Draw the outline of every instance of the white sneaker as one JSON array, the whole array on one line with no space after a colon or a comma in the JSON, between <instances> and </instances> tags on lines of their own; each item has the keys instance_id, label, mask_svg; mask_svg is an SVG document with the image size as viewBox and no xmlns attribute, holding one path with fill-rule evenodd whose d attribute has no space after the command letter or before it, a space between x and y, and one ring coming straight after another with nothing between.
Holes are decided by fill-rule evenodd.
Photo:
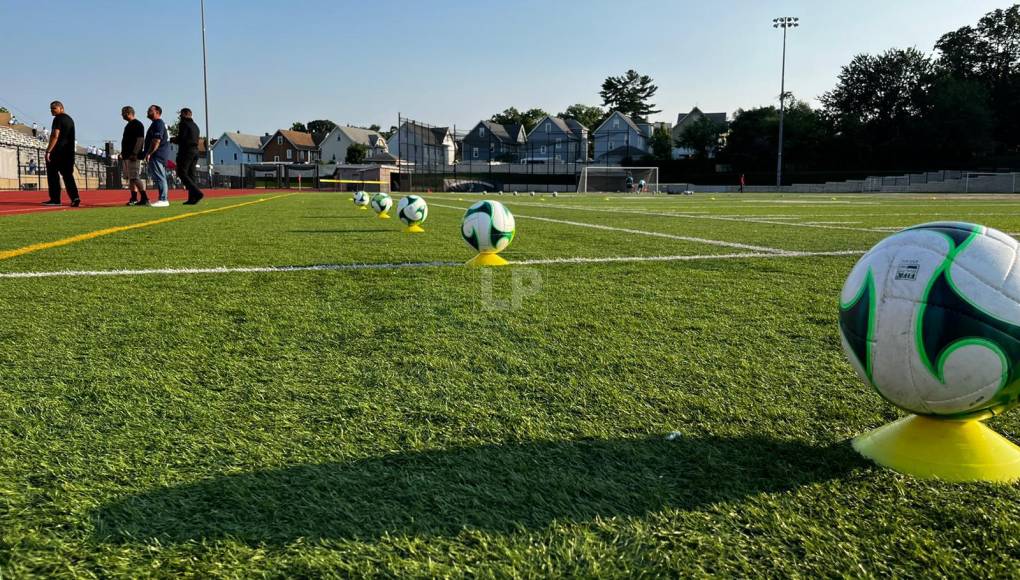
<instances>
[{"instance_id":1,"label":"white sneaker","mask_svg":"<svg viewBox=\"0 0 1020 580\"><path fill-rule=\"evenodd\" d=\"M169 207L171 203L167 200L160 200L162 201L157 201L149 203L149 207Z\"/></svg>"}]
</instances>

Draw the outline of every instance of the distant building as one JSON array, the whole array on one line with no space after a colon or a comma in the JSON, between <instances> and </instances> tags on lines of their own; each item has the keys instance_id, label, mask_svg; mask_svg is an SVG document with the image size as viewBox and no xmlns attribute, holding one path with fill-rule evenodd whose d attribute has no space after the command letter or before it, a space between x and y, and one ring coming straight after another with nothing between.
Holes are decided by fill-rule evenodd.
<instances>
[{"instance_id":1,"label":"distant building","mask_svg":"<svg viewBox=\"0 0 1020 580\"><path fill-rule=\"evenodd\" d=\"M686 129L702 118L707 118L724 126L727 124L727 113L703 113L698 107L694 107L689 113L682 113L678 115L677 123L672 130L672 136L674 145L673 154L673 159L679 159L688 158L694 156L697 152L690 149L677 146L676 144ZM715 157L715 150L709 151L709 157Z\"/></svg>"},{"instance_id":2,"label":"distant building","mask_svg":"<svg viewBox=\"0 0 1020 580\"><path fill-rule=\"evenodd\" d=\"M263 143L261 136L244 134L237 132L227 132L214 142L212 150L214 165L235 165L261 163L263 159L262 147Z\"/></svg>"},{"instance_id":3,"label":"distant building","mask_svg":"<svg viewBox=\"0 0 1020 580\"><path fill-rule=\"evenodd\" d=\"M343 127L337 126L326 135L319 145L322 160L333 163L344 163L347 155L348 148L355 143L363 145L368 149L366 158L375 158L388 151L388 145L386 139L377 131L355 127Z\"/></svg>"},{"instance_id":4,"label":"distant building","mask_svg":"<svg viewBox=\"0 0 1020 580\"><path fill-rule=\"evenodd\" d=\"M656 124L646 123L638 124L628 116L618 111L613 111L599 127L593 132L592 137L594 144L594 163L618 165L627 160L638 160L650 154L650 139Z\"/></svg>"},{"instance_id":5,"label":"distant building","mask_svg":"<svg viewBox=\"0 0 1020 580\"><path fill-rule=\"evenodd\" d=\"M527 136L523 126L519 124L509 124L505 125L489 121L481 121L464 137L462 148L462 160L468 162L519 162L527 142Z\"/></svg>"},{"instance_id":6,"label":"distant building","mask_svg":"<svg viewBox=\"0 0 1020 580\"><path fill-rule=\"evenodd\" d=\"M456 155L456 146L453 134L448 127L431 127L420 123L408 121L401 125L388 141L389 153L399 159L401 163L407 163L422 166L452 165L455 161Z\"/></svg>"},{"instance_id":7,"label":"distant building","mask_svg":"<svg viewBox=\"0 0 1020 580\"><path fill-rule=\"evenodd\" d=\"M589 129L574 119L565 119L557 117L548 116L538 123L527 136L527 142L522 155L525 161L586 162L588 157Z\"/></svg>"},{"instance_id":8,"label":"distant building","mask_svg":"<svg viewBox=\"0 0 1020 580\"><path fill-rule=\"evenodd\" d=\"M312 163L319 160L319 148L314 142L311 134L303 132L281 129L274 133L271 137L262 147L263 161L268 162L295 163Z\"/></svg>"}]
</instances>

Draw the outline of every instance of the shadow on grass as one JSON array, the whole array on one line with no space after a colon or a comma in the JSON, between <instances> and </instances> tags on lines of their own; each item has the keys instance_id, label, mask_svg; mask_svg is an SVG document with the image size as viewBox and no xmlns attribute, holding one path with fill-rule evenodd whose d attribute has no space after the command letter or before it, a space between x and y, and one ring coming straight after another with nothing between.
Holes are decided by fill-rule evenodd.
<instances>
[{"instance_id":1,"label":"shadow on grass","mask_svg":"<svg viewBox=\"0 0 1020 580\"><path fill-rule=\"evenodd\" d=\"M727 439L625 440L512 444L409 453L343 463L304 465L223 477L127 496L92 513L97 541L123 543L156 539L167 542L229 538L252 544L285 544L298 539L374 539L386 534L454 535L466 528L500 532L547 527L553 520L588 521L596 517L637 516L667 508L687 510L765 492L781 491L839 477L866 463L846 445L818 448L796 443L752 437Z\"/></svg>"}]
</instances>

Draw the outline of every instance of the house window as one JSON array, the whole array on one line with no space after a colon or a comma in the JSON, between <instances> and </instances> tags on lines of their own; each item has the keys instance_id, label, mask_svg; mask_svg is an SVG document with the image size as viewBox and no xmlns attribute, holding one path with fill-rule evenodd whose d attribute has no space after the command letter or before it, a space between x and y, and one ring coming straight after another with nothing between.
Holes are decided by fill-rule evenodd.
<instances>
[{"instance_id":1,"label":"house window","mask_svg":"<svg viewBox=\"0 0 1020 580\"><path fill-rule=\"evenodd\" d=\"M616 119L614 119L613 126L614 129L618 129L620 126L620 122L618 118Z\"/></svg>"},{"instance_id":2,"label":"house window","mask_svg":"<svg viewBox=\"0 0 1020 580\"><path fill-rule=\"evenodd\" d=\"M283 143L283 137L281 136L277 136L277 143L278 145L282 145Z\"/></svg>"},{"instance_id":3,"label":"house window","mask_svg":"<svg viewBox=\"0 0 1020 580\"><path fill-rule=\"evenodd\" d=\"M485 137L485 129L484 127L480 127L479 130L479 136L481 137Z\"/></svg>"},{"instance_id":4,"label":"house window","mask_svg":"<svg viewBox=\"0 0 1020 580\"><path fill-rule=\"evenodd\" d=\"M472 150L472 157L476 159L477 159L479 154L479 150L477 147L473 147Z\"/></svg>"},{"instance_id":5,"label":"house window","mask_svg":"<svg viewBox=\"0 0 1020 580\"><path fill-rule=\"evenodd\" d=\"M287 149L286 152L286 158L289 160L291 160L293 156L293 151L289 149Z\"/></svg>"},{"instance_id":6,"label":"house window","mask_svg":"<svg viewBox=\"0 0 1020 580\"><path fill-rule=\"evenodd\" d=\"M541 154L545 154L546 152L546 146L544 145L543 144L540 148L540 152Z\"/></svg>"},{"instance_id":7,"label":"house window","mask_svg":"<svg viewBox=\"0 0 1020 580\"><path fill-rule=\"evenodd\" d=\"M235 162L237 159L237 155L235 152L233 155Z\"/></svg>"},{"instance_id":8,"label":"house window","mask_svg":"<svg viewBox=\"0 0 1020 580\"><path fill-rule=\"evenodd\" d=\"M608 144L608 148L611 152L614 148L614 143L613 141L609 141Z\"/></svg>"},{"instance_id":9,"label":"house window","mask_svg":"<svg viewBox=\"0 0 1020 580\"><path fill-rule=\"evenodd\" d=\"M548 121L545 125L545 130L546 134L552 133L551 132L551 123L548 123Z\"/></svg>"},{"instance_id":10,"label":"house window","mask_svg":"<svg viewBox=\"0 0 1020 580\"><path fill-rule=\"evenodd\" d=\"M274 162L279 162L280 160L279 156L277 155L275 156L274 157Z\"/></svg>"}]
</instances>

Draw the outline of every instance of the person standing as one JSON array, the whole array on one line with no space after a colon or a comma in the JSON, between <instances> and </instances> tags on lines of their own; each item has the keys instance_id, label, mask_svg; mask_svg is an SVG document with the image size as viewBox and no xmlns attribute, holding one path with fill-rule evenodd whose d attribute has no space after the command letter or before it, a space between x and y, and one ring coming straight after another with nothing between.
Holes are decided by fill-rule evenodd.
<instances>
[{"instance_id":1,"label":"person standing","mask_svg":"<svg viewBox=\"0 0 1020 580\"><path fill-rule=\"evenodd\" d=\"M204 197L204 193L200 190L197 184L197 174L196 170L199 149L200 129L193 119L193 112L188 108L182 108L180 112L180 119L178 127L178 135L170 140L178 146L178 152L176 160L177 173L188 193L188 200L183 204L188 205L195 205Z\"/></svg>"},{"instance_id":2,"label":"person standing","mask_svg":"<svg viewBox=\"0 0 1020 580\"><path fill-rule=\"evenodd\" d=\"M169 152L169 137L165 123L161 118L162 108L157 105L151 105L147 111L147 117L152 121L145 136L145 159L150 177L154 182L158 190L159 197L157 201L148 205L151 207L169 207L166 161L167 163Z\"/></svg>"},{"instance_id":3,"label":"person standing","mask_svg":"<svg viewBox=\"0 0 1020 580\"><path fill-rule=\"evenodd\" d=\"M32 127L32 131L33 137L38 137L39 133L39 127L37 123L33 121Z\"/></svg>"},{"instance_id":4,"label":"person standing","mask_svg":"<svg viewBox=\"0 0 1020 580\"><path fill-rule=\"evenodd\" d=\"M746 183L746 179L744 174L741 174L739 180L739 184L740 188L739 189L740 193L743 193Z\"/></svg>"},{"instance_id":5,"label":"person standing","mask_svg":"<svg viewBox=\"0 0 1020 580\"><path fill-rule=\"evenodd\" d=\"M75 146L75 126L72 118L65 113L63 104L59 101L53 101L50 106L50 111L54 118L50 137L46 152L47 178L50 199L41 205L48 206L60 206L61 182L62 177L72 207L79 207L80 199L74 176Z\"/></svg>"},{"instance_id":6,"label":"person standing","mask_svg":"<svg viewBox=\"0 0 1020 580\"><path fill-rule=\"evenodd\" d=\"M147 205L149 201L141 177L141 158L144 145L145 129L141 121L136 118L134 109L130 106L123 106L122 111L122 119L127 122L124 129L121 147L121 162L123 175L128 182L130 193L130 201L126 204L130 206L139 205Z\"/></svg>"}]
</instances>

